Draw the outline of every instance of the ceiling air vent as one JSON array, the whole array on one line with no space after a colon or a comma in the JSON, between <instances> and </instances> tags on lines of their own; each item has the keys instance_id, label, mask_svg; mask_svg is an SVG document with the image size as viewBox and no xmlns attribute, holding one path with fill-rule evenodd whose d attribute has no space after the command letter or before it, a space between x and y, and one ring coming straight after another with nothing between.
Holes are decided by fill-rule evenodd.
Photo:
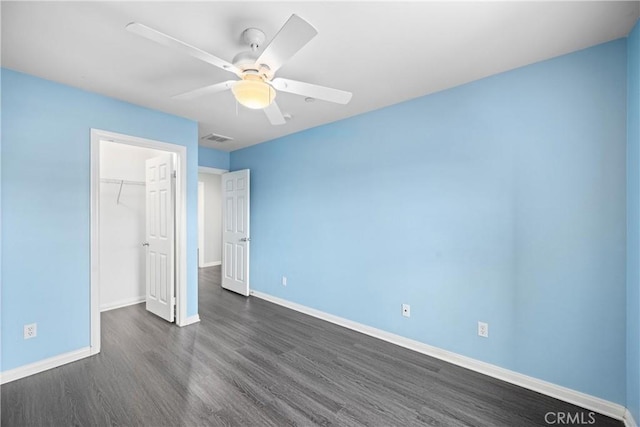
<instances>
[{"instance_id":1,"label":"ceiling air vent","mask_svg":"<svg viewBox=\"0 0 640 427\"><path fill-rule=\"evenodd\" d=\"M211 133L201 138L201 140L203 140L215 143L220 144L224 143L233 139L233 138L217 134Z\"/></svg>"}]
</instances>

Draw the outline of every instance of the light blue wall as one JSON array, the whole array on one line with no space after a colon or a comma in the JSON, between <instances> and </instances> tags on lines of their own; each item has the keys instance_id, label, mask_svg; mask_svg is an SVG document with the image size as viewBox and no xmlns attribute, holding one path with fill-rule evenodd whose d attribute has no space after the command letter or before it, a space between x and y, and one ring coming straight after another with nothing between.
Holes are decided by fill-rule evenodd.
<instances>
[{"instance_id":1,"label":"light blue wall","mask_svg":"<svg viewBox=\"0 0 640 427\"><path fill-rule=\"evenodd\" d=\"M640 20L635 26L628 38L627 47L628 56L627 73L628 94L627 101L627 366L627 400L626 405L636 421L640 423Z\"/></svg>"},{"instance_id":2,"label":"light blue wall","mask_svg":"<svg viewBox=\"0 0 640 427\"><path fill-rule=\"evenodd\" d=\"M238 151L231 152L231 170L251 168L252 288L263 292L622 404L625 400L625 187L626 41L619 40ZM479 338L476 334L478 320L490 323L490 339ZM401 317L401 303L411 303L411 319ZM288 276L288 287L279 284L282 274Z\"/></svg>"},{"instance_id":3,"label":"light blue wall","mask_svg":"<svg viewBox=\"0 0 640 427\"><path fill-rule=\"evenodd\" d=\"M230 164L230 153L221 151L214 149L206 147L199 146L198 149L199 154L198 157L199 166L203 166L227 170L229 170Z\"/></svg>"},{"instance_id":4,"label":"light blue wall","mask_svg":"<svg viewBox=\"0 0 640 427\"><path fill-rule=\"evenodd\" d=\"M1 127L2 119L2 103L0 102L0 323L2 319L2 244L1 246L2 238L2 181L2 166L2 125ZM0 370L1 372L2 360L2 332L0 328ZM2 78L3 70L0 66L0 100L2 99ZM0 7L0 14L1 12L1 5Z\"/></svg>"},{"instance_id":5,"label":"light blue wall","mask_svg":"<svg viewBox=\"0 0 640 427\"><path fill-rule=\"evenodd\" d=\"M94 128L187 146L187 209L188 315L197 314L197 172L198 162L197 139L197 123L178 117L150 110L88 92L5 69L2 75L2 266L2 371L91 345L90 343L90 129ZM23 341L22 332L23 324L38 322L38 338Z\"/></svg>"}]
</instances>

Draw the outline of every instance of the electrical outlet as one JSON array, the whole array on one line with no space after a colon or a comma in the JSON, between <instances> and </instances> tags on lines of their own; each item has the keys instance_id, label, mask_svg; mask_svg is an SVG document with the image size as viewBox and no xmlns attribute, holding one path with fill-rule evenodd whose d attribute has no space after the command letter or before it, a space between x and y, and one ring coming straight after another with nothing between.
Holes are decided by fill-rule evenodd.
<instances>
[{"instance_id":1,"label":"electrical outlet","mask_svg":"<svg viewBox=\"0 0 640 427\"><path fill-rule=\"evenodd\" d=\"M482 337L488 338L489 336L489 327L488 323L478 321L478 335Z\"/></svg>"},{"instance_id":2,"label":"electrical outlet","mask_svg":"<svg viewBox=\"0 0 640 427\"><path fill-rule=\"evenodd\" d=\"M281 283L283 284L281 285L287 287L287 278L286 276L282 276Z\"/></svg>"},{"instance_id":3,"label":"electrical outlet","mask_svg":"<svg viewBox=\"0 0 640 427\"><path fill-rule=\"evenodd\" d=\"M410 305L408 304L402 304L402 316L406 317L410 317Z\"/></svg>"},{"instance_id":4,"label":"electrical outlet","mask_svg":"<svg viewBox=\"0 0 640 427\"><path fill-rule=\"evenodd\" d=\"M24 325L23 329L24 337L25 341L26 339L35 338L37 335L37 323L34 323L30 324Z\"/></svg>"}]
</instances>

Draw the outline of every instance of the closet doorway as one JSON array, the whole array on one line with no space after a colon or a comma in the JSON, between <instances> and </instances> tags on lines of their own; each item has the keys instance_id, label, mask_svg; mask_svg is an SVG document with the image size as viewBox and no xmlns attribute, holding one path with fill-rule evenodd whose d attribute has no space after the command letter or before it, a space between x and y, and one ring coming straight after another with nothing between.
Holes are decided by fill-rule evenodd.
<instances>
[{"instance_id":1,"label":"closet doorway","mask_svg":"<svg viewBox=\"0 0 640 427\"><path fill-rule=\"evenodd\" d=\"M186 187L186 147L96 130L92 130L91 163L91 200L92 204L91 223L91 347L92 355L100 351L100 312L143 302L151 313L182 326L186 312L186 200L184 196Z\"/></svg>"}]
</instances>

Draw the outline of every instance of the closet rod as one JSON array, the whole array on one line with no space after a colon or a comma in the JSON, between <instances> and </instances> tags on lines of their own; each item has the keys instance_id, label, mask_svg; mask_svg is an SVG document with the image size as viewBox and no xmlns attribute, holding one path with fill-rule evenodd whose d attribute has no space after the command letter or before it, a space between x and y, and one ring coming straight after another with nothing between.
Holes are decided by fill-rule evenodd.
<instances>
[{"instance_id":1,"label":"closet rod","mask_svg":"<svg viewBox=\"0 0 640 427\"><path fill-rule=\"evenodd\" d=\"M146 185L146 183L142 181L123 180L119 179L113 179L104 178L100 179L100 182L105 183L121 184L138 185L142 185L142 186Z\"/></svg>"},{"instance_id":2,"label":"closet rod","mask_svg":"<svg viewBox=\"0 0 640 427\"><path fill-rule=\"evenodd\" d=\"M119 188L116 203L119 204L123 186L124 184L137 185L145 186L146 184L145 182L139 181L124 180L112 179L102 178L99 182L106 183L110 183L119 184Z\"/></svg>"}]
</instances>

